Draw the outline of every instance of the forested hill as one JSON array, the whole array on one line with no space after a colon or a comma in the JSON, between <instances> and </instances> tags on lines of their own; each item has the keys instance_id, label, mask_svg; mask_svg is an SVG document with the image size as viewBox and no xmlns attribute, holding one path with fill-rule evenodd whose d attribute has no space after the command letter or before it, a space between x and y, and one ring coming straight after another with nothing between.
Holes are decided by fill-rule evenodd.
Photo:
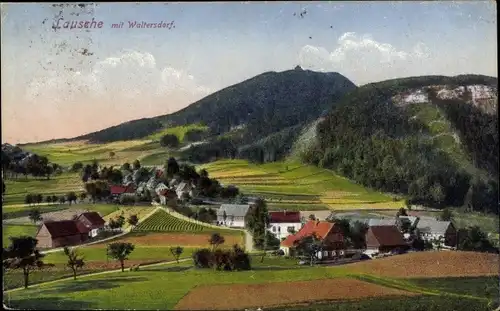
<instances>
[{"instance_id":1,"label":"forested hill","mask_svg":"<svg viewBox=\"0 0 500 311\"><path fill-rule=\"evenodd\" d=\"M412 202L437 206L450 205L497 212L498 186L498 149L497 78L475 75L462 75L457 77L429 76L390 80L366 85L358 88L343 98L318 125L315 141L307 151L300 153L303 161L332 169L364 185L392 193L408 194Z\"/></svg>"},{"instance_id":2,"label":"forested hill","mask_svg":"<svg viewBox=\"0 0 500 311\"><path fill-rule=\"evenodd\" d=\"M332 104L347 92L357 88L350 80L338 73L322 73L297 68L282 72L267 72L232 86L225 88L202 99L175 113L148 119L135 120L106 129L74 138L74 140L86 139L95 142L107 142L140 138L153 133L163 127L169 127L197 123L202 123L208 126L212 135L219 135L230 131L235 128L242 128L241 143L248 143L289 127L316 119L326 110L330 109Z\"/></svg>"}]
</instances>

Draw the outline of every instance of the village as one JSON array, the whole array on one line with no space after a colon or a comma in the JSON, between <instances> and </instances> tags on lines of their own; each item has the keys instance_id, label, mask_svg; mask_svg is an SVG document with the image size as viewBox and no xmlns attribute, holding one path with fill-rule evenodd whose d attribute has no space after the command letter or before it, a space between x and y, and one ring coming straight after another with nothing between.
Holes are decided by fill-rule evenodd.
<instances>
[{"instance_id":1,"label":"village","mask_svg":"<svg viewBox=\"0 0 500 311\"><path fill-rule=\"evenodd\" d=\"M433 250L456 250L458 237L457 230L452 221L423 216L411 216L411 211L402 208L391 216L372 213L373 217L354 212L316 211L266 211L268 217L264 220L266 229L265 245L259 245L259 249L277 256L298 258L300 264L329 263L339 264L400 254L414 251ZM100 186L94 187L86 187L86 192L79 195L75 202L103 202L109 204L148 206L158 206L176 217L203 224L245 230L248 236L257 235L249 233L247 221L250 213L257 205L266 205L262 198L243 196L236 187L231 185L222 185L209 177L206 171L196 172L193 166L186 164L179 165L172 157L165 168L158 167L146 168L137 163L133 166L125 163L121 183L113 182L104 182L99 179L104 174L112 175L114 169L98 166L92 175ZM40 217L41 225L36 235L39 248L46 250L68 246L82 245L101 242L126 233L121 228L126 221L134 225L139 221L134 214L127 220L121 216L106 222L96 211L87 211L62 219L53 220L49 215ZM95 191L104 185L105 192ZM85 176L86 167L81 170ZM92 183L92 176L86 183ZM247 245L255 244L248 240Z\"/></svg>"}]
</instances>

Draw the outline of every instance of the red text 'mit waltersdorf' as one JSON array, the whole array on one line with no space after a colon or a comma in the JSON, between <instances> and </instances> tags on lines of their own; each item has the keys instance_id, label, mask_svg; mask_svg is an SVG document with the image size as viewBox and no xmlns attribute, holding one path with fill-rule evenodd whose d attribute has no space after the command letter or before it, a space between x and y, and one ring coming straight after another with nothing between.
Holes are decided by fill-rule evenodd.
<instances>
[{"instance_id":1,"label":"red text 'mit waltersdorf'","mask_svg":"<svg viewBox=\"0 0 500 311\"><path fill-rule=\"evenodd\" d=\"M165 21L154 22L140 21L124 21L117 23L106 24L102 21L98 21L93 18L90 20L64 20L62 17L53 23L52 28L57 29L101 29L107 27L118 29L170 29L175 28L174 21L167 22Z\"/></svg>"}]
</instances>

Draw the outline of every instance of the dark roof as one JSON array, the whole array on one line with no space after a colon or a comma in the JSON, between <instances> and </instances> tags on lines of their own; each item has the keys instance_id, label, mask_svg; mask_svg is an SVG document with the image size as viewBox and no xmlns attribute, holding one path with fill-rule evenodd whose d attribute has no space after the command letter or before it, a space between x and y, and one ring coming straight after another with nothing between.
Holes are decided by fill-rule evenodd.
<instances>
[{"instance_id":1,"label":"dark roof","mask_svg":"<svg viewBox=\"0 0 500 311\"><path fill-rule=\"evenodd\" d=\"M131 193L135 192L134 188L131 186L125 186L114 185L110 186L110 192L112 195L116 194Z\"/></svg>"},{"instance_id":2,"label":"dark roof","mask_svg":"<svg viewBox=\"0 0 500 311\"><path fill-rule=\"evenodd\" d=\"M371 228L370 226L366 235L366 243L368 247L395 246L400 246L407 245L404 239L402 234L396 226L372 226Z\"/></svg>"},{"instance_id":3,"label":"dark roof","mask_svg":"<svg viewBox=\"0 0 500 311\"><path fill-rule=\"evenodd\" d=\"M290 212L282 211L280 212L276 211L274 212L269 212L269 217L270 223L300 223L300 212Z\"/></svg>"},{"instance_id":4,"label":"dark roof","mask_svg":"<svg viewBox=\"0 0 500 311\"><path fill-rule=\"evenodd\" d=\"M78 216L78 220L81 217L85 217L92 225L93 226L103 226L105 223L104 219L96 212L86 212L81 214Z\"/></svg>"},{"instance_id":5,"label":"dark roof","mask_svg":"<svg viewBox=\"0 0 500 311\"><path fill-rule=\"evenodd\" d=\"M79 228L78 229L77 222L73 220L63 220L61 221L52 221L44 222L44 224L49 232L52 238L63 237L67 236L78 235L86 232L82 232Z\"/></svg>"}]
</instances>

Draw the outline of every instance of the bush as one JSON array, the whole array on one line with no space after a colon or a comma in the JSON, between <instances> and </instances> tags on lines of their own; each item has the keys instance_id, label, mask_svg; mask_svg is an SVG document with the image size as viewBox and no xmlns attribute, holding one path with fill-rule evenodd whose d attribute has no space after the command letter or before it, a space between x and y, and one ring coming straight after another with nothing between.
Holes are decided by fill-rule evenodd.
<instances>
[{"instance_id":1,"label":"bush","mask_svg":"<svg viewBox=\"0 0 500 311\"><path fill-rule=\"evenodd\" d=\"M222 250L218 249L214 251L205 248L197 250L193 254L193 258L194 266L198 268L206 269L210 268L215 270L226 271L234 271L251 270L251 264L249 255L242 250L238 245L234 245L232 250Z\"/></svg>"},{"instance_id":2,"label":"bush","mask_svg":"<svg viewBox=\"0 0 500 311\"><path fill-rule=\"evenodd\" d=\"M119 199L119 203L123 205L132 204L138 203L139 199L136 195L121 195Z\"/></svg>"}]
</instances>

